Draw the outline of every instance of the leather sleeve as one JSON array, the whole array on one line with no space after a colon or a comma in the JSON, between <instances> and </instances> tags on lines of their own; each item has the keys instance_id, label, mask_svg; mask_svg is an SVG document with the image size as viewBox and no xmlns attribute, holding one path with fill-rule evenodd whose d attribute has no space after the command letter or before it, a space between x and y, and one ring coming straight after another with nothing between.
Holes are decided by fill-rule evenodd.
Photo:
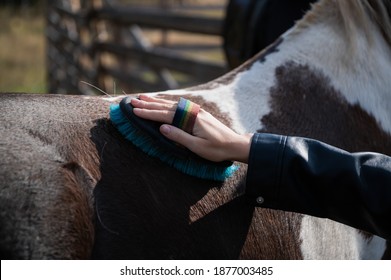
<instances>
[{"instance_id":1,"label":"leather sleeve","mask_svg":"<svg viewBox=\"0 0 391 280\"><path fill-rule=\"evenodd\" d=\"M246 194L252 198L256 206L295 212L331 219L391 240L391 157L375 153L349 153L345 151L315 140L303 138L260 133L253 136L250 152L246 185Z\"/></svg>"}]
</instances>

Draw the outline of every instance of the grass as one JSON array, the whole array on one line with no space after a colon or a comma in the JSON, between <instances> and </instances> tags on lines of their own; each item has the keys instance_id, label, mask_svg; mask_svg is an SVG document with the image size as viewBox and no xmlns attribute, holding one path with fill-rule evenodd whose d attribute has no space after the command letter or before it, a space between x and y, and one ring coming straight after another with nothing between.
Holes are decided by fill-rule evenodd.
<instances>
[{"instance_id":1,"label":"grass","mask_svg":"<svg viewBox=\"0 0 391 280\"><path fill-rule=\"evenodd\" d=\"M15 92L44 93L47 91L46 86L45 61L45 45L44 30L45 20L42 12L30 9L17 10L1 7L0 14L0 92Z\"/></svg>"}]
</instances>

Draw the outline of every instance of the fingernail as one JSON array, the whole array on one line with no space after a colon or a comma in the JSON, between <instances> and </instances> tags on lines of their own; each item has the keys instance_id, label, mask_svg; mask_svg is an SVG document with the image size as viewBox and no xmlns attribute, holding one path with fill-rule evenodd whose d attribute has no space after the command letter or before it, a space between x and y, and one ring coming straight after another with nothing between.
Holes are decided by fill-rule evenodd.
<instances>
[{"instance_id":1,"label":"fingernail","mask_svg":"<svg viewBox=\"0 0 391 280\"><path fill-rule=\"evenodd\" d=\"M137 99L131 99L131 103L134 105L136 105L140 103L141 102Z\"/></svg>"},{"instance_id":2,"label":"fingernail","mask_svg":"<svg viewBox=\"0 0 391 280\"><path fill-rule=\"evenodd\" d=\"M164 134L169 134L171 130L171 128L167 125L162 125L161 128L161 132Z\"/></svg>"}]
</instances>

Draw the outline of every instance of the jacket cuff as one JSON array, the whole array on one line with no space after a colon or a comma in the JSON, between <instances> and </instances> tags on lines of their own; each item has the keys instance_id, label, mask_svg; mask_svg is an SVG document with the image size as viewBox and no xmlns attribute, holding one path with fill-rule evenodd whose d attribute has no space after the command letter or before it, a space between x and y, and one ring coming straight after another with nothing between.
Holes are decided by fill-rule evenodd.
<instances>
[{"instance_id":1,"label":"jacket cuff","mask_svg":"<svg viewBox=\"0 0 391 280\"><path fill-rule=\"evenodd\" d=\"M250 150L246 183L246 193L253 201L256 206L271 207L277 199L279 186L281 175L283 154L287 137L280 135L261 133L255 133L252 139Z\"/></svg>"}]
</instances>

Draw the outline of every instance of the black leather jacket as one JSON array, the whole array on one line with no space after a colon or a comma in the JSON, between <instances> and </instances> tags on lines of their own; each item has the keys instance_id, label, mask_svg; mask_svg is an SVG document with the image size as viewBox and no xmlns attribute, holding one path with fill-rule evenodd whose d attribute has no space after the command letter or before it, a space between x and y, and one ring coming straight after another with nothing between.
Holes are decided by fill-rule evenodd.
<instances>
[{"instance_id":1,"label":"black leather jacket","mask_svg":"<svg viewBox=\"0 0 391 280\"><path fill-rule=\"evenodd\" d=\"M271 134L254 134L252 141L249 159L246 187L246 194L251 196L256 206L295 212L331 219L374 234L391 241L391 157L375 153L349 153L345 151L315 140L298 137L290 137Z\"/></svg>"}]
</instances>

